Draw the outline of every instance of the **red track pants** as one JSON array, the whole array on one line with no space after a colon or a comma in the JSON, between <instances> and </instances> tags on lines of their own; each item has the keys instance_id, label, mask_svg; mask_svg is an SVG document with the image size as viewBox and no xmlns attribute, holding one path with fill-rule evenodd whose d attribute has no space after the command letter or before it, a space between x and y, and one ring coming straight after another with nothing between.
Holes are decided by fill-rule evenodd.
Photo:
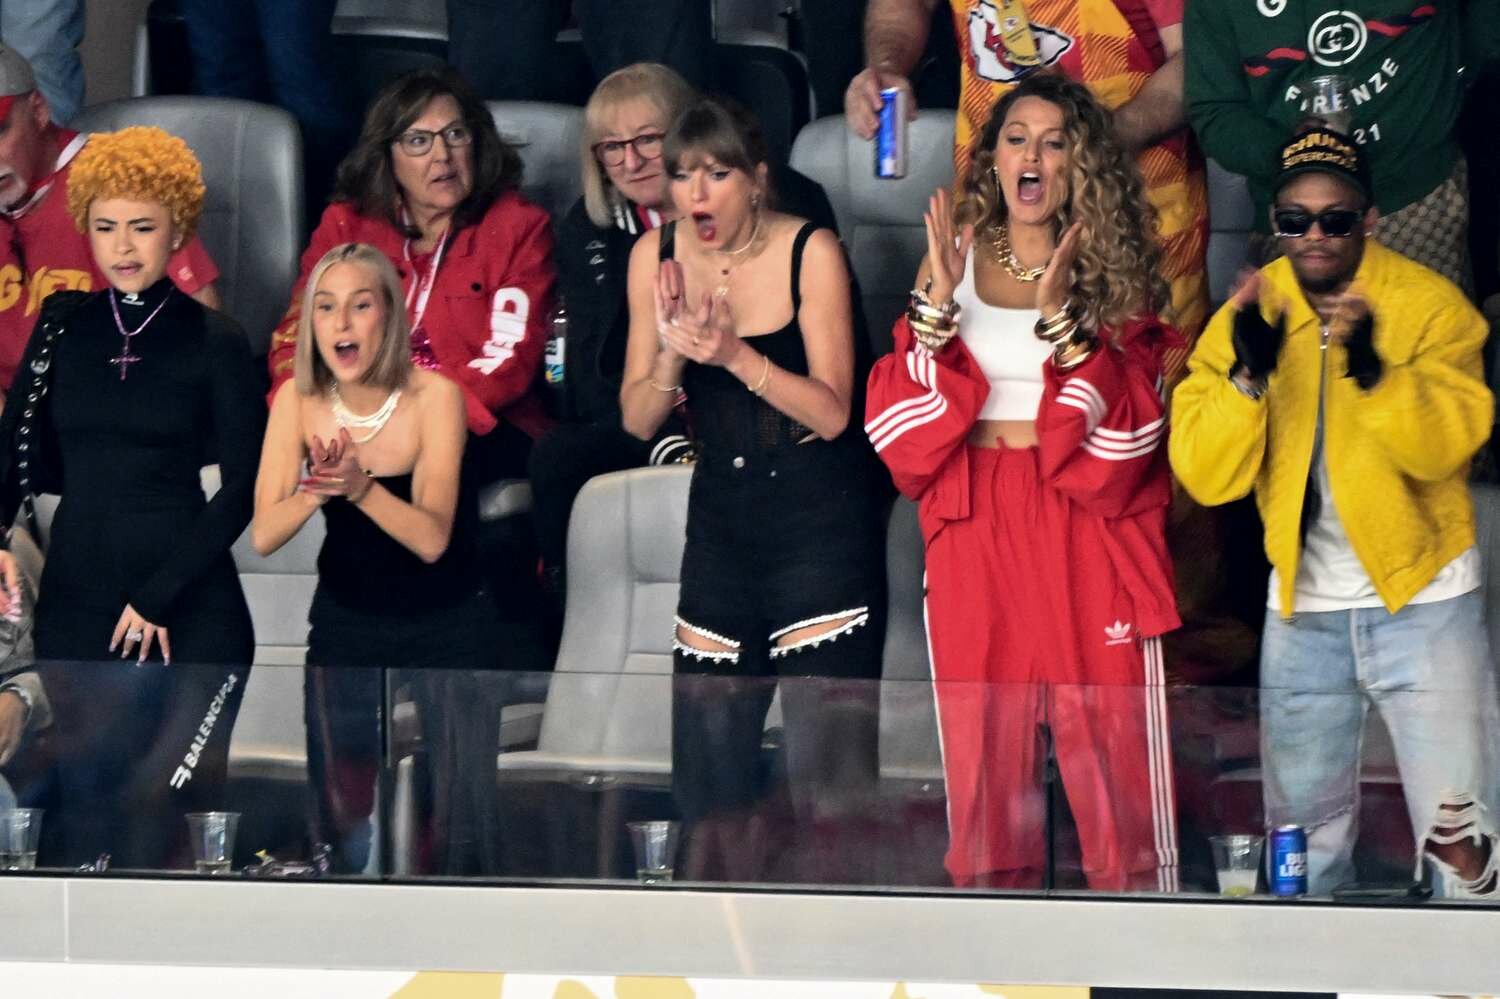
<instances>
[{"instance_id":1,"label":"red track pants","mask_svg":"<svg viewBox=\"0 0 1500 999\"><path fill-rule=\"evenodd\" d=\"M1065 791L1078 826L1088 884L1098 890L1177 890L1177 846L1170 745L1159 637L1138 635L1127 564L1119 566L1110 521L1085 513L1039 479L1036 449L970 449L971 515L965 519L922 524L927 542L927 613L947 792L950 844L944 863L957 884L1032 887L1040 884L1047 834L1042 776L1047 752L1040 726L1050 730Z\"/></svg>"}]
</instances>

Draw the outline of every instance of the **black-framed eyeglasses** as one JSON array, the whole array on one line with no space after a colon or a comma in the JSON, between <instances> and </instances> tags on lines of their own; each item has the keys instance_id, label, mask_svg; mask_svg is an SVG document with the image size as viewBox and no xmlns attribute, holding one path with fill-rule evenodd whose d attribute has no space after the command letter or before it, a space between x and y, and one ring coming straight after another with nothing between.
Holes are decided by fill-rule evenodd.
<instances>
[{"instance_id":1,"label":"black-framed eyeglasses","mask_svg":"<svg viewBox=\"0 0 1500 999\"><path fill-rule=\"evenodd\" d=\"M455 123L438 130L410 129L398 136L394 143L406 154L415 157L426 155L433 148L434 140L440 136L448 148L456 148L470 145L473 140L473 131L467 124Z\"/></svg>"},{"instance_id":2,"label":"black-framed eyeglasses","mask_svg":"<svg viewBox=\"0 0 1500 999\"><path fill-rule=\"evenodd\" d=\"M627 146L633 147L640 159L649 160L657 159L662 155L664 136L663 132L646 132L627 140L608 140L594 144L593 149L596 157L606 167L620 166L625 161L625 150Z\"/></svg>"},{"instance_id":3,"label":"black-framed eyeglasses","mask_svg":"<svg viewBox=\"0 0 1500 999\"><path fill-rule=\"evenodd\" d=\"M1317 214L1295 209L1278 209L1273 212L1274 233L1279 237L1298 238L1305 236L1315 222L1324 236L1331 238L1342 238L1351 236L1365 213L1349 209L1329 209Z\"/></svg>"}]
</instances>

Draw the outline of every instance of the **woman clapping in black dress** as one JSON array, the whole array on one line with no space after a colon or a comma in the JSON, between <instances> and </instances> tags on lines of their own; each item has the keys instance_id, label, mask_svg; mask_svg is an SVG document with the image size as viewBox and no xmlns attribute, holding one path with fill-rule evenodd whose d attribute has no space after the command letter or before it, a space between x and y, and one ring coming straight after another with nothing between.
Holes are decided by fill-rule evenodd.
<instances>
[{"instance_id":1,"label":"woman clapping in black dress","mask_svg":"<svg viewBox=\"0 0 1500 999\"><path fill-rule=\"evenodd\" d=\"M250 519L256 459L266 416L247 340L235 322L176 291L164 272L171 252L193 233L204 199L201 167L185 143L157 128L133 128L92 137L69 171L68 202L75 223L89 234L95 259L111 286L93 294L59 292L47 299L0 421L6 523L31 494L61 493L36 607L35 643L56 713L56 797L48 823L54 862L77 863L110 851L117 866L160 866L183 859L186 811L220 807L231 728L255 646L250 617L229 550ZM217 463L222 483L212 500L205 498L199 469ZM87 660L132 659L130 669L80 665Z\"/></svg>"}]
</instances>

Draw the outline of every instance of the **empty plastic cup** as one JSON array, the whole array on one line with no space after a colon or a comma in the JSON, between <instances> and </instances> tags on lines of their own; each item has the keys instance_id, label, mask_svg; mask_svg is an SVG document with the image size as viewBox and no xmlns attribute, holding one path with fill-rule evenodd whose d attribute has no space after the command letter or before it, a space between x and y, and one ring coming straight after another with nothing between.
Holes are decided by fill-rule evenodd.
<instances>
[{"instance_id":1,"label":"empty plastic cup","mask_svg":"<svg viewBox=\"0 0 1500 999\"><path fill-rule=\"evenodd\" d=\"M1220 894L1225 896L1240 897L1251 895L1256 891L1264 840L1262 835L1248 834L1230 834L1210 837Z\"/></svg>"},{"instance_id":2,"label":"empty plastic cup","mask_svg":"<svg viewBox=\"0 0 1500 999\"><path fill-rule=\"evenodd\" d=\"M196 871L201 874L216 875L230 873L236 833L240 812L213 812L191 813L187 815Z\"/></svg>"},{"instance_id":3,"label":"empty plastic cup","mask_svg":"<svg viewBox=\"0 0 1500 999\"><path fill-rule=\"evenodd\" d=\"M677 821L657 820L627 823L627 827L630 833L635 855L637 878L643 884L657 884L672 881L680 827Z\"/></svg>"},{"instance_id":4,"label":"empty plastic cup","mask_svg":"<svg viewBox=\"0 0 1500 999\"><path fill-rule=\"evenodd\" d=\"M0 870L19 871L29 871L35 868L43 810L35 808L13 808L0 811Z\"/></svg>"}]
</instances>

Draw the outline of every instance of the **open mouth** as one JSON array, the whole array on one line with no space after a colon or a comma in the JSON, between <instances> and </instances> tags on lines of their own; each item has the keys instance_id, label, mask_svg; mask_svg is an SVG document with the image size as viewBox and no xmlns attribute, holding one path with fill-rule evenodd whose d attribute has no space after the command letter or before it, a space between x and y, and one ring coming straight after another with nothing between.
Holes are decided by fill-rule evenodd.
<instances>
[{"instance_id":1,"label":"open mouth","mask_svg":"<svg viewBox=\"0 0 1500 999\"><path fill-rule=\"evenodd\" d=\"M123 276L129 276L138 272L141 268L140 263L123 263L112 266L112 270L117 274Z\"/></svg>"},{"instance_id":2,"label":"open mouth","mask_svg":"<svg viewBox=\"0 0 1500 999\"><path fill-rule=\"evenodd\" d=\"M715 240L717 233L717 225L713 216L705 212L693 212L692 216L700 241L710 243Z\"/></svg>"},{"instance_id":3,"label":"open mouth","mask_svg":"<svg viewBox=\"0 0 1500 999\"><path fill-rule=\"evenodd\" d=\"M429 182L433 184L448 184L457 181L457 172L453 170L448 170L433 175Z\"/></svg>"},{"instance_id":4,"label":"open mouth","mask_svg":"<svg viewBox=\"0 0 1500 999\"><path fill-rule=\"evenodd\" d=\"M1021 174L1017 184L1017 199L1021 204L1030 205L1041 204L1045 191L1045 186L1041 177L1038 173L1029 171Z\"/></svg>"},{"instance_id":5,"label":"open mouth","mask_svg":"<svg viewBox=\"0 0 1500 999\"><path fill-rule=\"evenodd\" d=\"M359 355L359 346L351 341L339 341L333 346L336 357L342 364L351 365L357 362Z\"/></svg>"}]
</instances>

